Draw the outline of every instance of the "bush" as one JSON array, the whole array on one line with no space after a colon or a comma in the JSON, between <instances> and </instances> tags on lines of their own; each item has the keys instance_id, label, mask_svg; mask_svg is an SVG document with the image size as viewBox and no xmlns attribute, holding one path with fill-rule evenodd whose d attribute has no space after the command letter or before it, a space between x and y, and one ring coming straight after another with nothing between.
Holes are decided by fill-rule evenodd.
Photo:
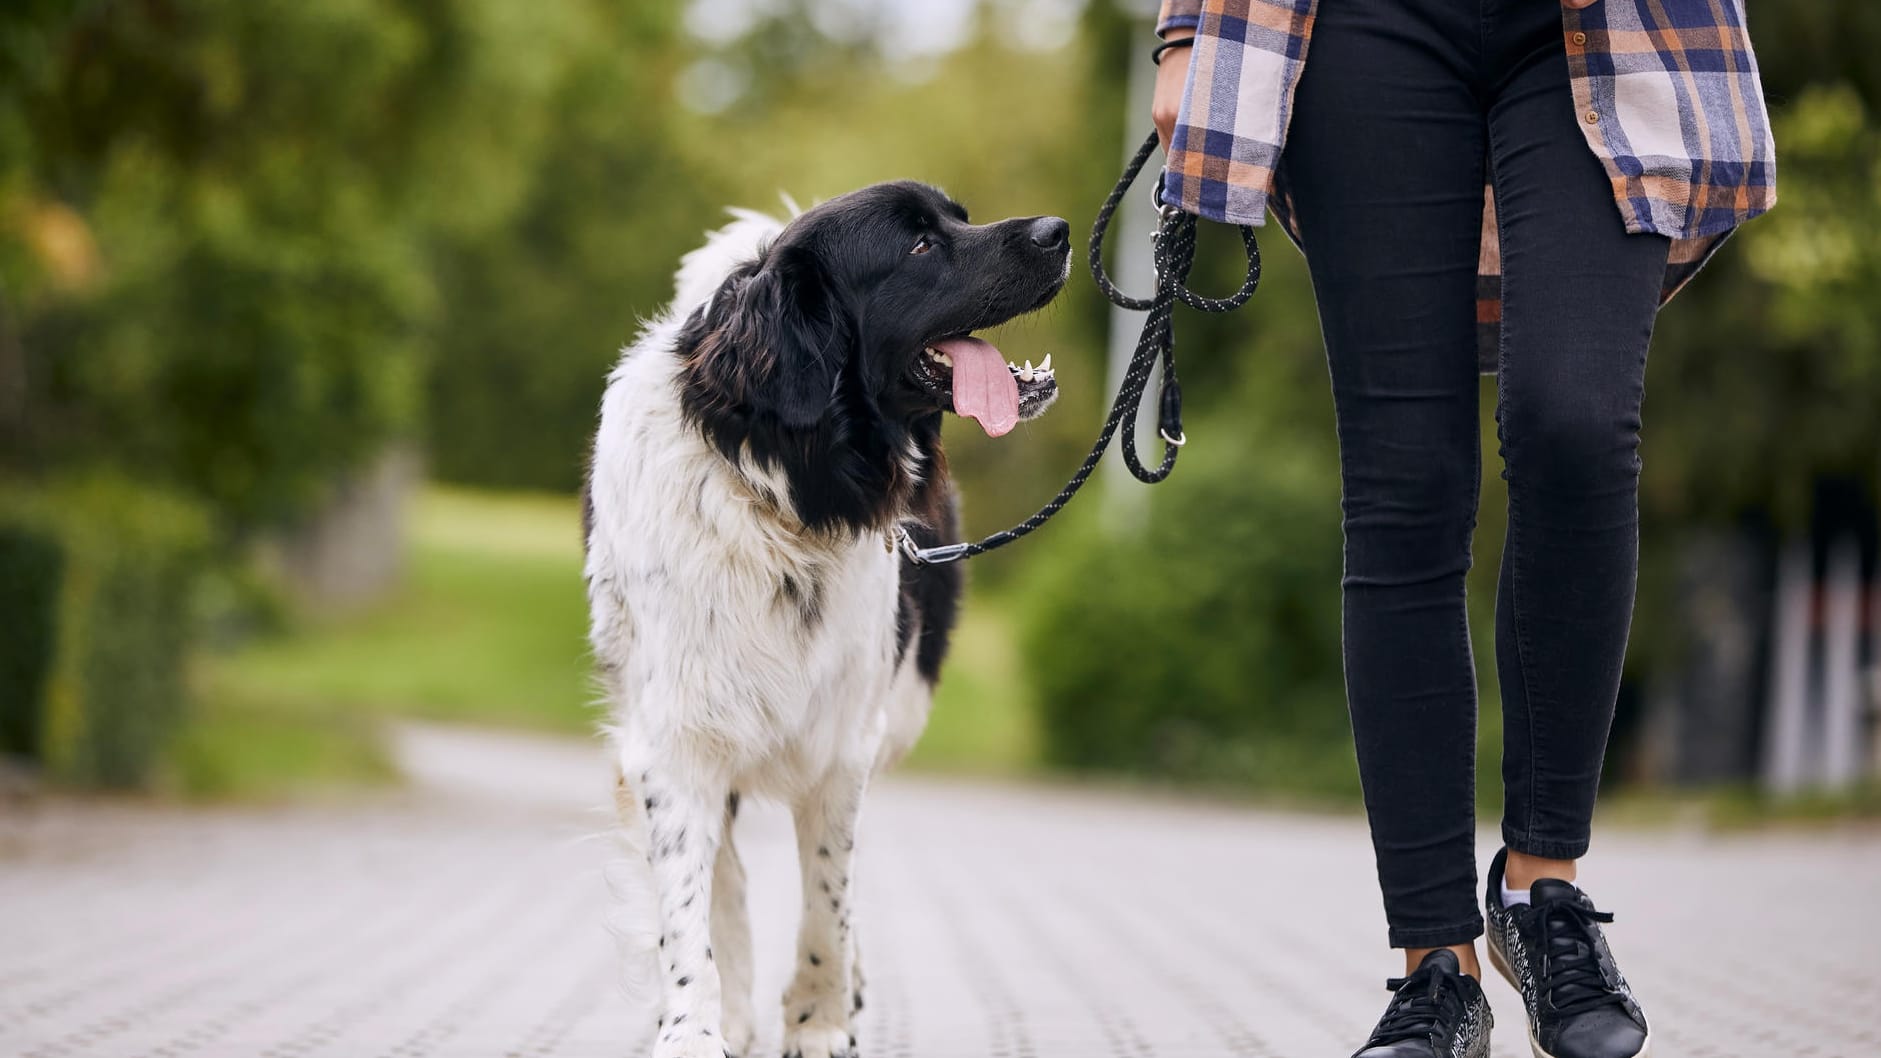
<instances>
[{"instance_id":1,"label":"bush","mask_svg":"<svg viewBox=\"0 0 1881 1058\"><path fill-rule=\"evenodd\" d=\"M19 748L63 782L117 788L143 785L186 712L185 663L191 628L190 601L210 543L206 521L195 508L169 496L116 479L93 479L38 489L0 492L0 567L6 592L0 599L6 628L28 630L29 635L6 637L0 678L9 678L8 726L28 739ZM12 693L35 691L30 697L11 698Z\"/></svg>"},{"instance_id":2,"label":"bush","mask_svg":"<svg viewBox=\"0 0 1881 1058\"><path fill-rule=\"evenodd\" d=\"M1025 656L1035 678L1048 760L1060 766L1348 798L1358 789L1340 676L1340 540L1337 471L1318 451L1233 445L1228 424L1218 423L1209 448L1192 449L1172 483L1155 492L1146 516L1137 527L1100 529L1089 522L1034 552L1038 566L1022 586Z\"/></svg>"},{"instance_id":3,"label":"bush","mask_svg":"<svg viewBox=\"0 0 1881 1058\"><path fill-rule=\"evenodd\" d=\"M0 523L0 619L8 633L0 638L0 755L37 758L41 739L41 708L46 680L50 672L55 641L56 601L62 569L61 553L56 543L44 534L22 526Z\"/></svg>"}]
</instances>

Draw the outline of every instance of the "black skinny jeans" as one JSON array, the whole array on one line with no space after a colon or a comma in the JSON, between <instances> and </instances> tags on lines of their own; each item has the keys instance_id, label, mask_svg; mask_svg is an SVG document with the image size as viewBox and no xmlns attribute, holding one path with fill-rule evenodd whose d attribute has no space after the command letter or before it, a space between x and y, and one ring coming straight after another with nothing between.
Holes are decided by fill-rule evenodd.
<instances>
[{"instance_id":1,"label":"black skinny jeans","mask_svg":"<svg viewBox=\"0 0 1881 1058\"><path fill-rule=\"evenodd\" d=\"M1476 691L1464 595L1481 470L1476 302L1485 177L1494 185L1503 268L1498 430L1510 500L1496 606L1496 648L1505 722L1503 839L1512 851L1568 859L1584 854L1629 629L1637 569L1638 448L1645 359L1669 246L1662 236L1625 234L1605 173L1585 142L1570 91L1559 0L1321 0L1283 162L1316 292L1335 398L1344 490L1344 676L1392 946L1431 947L1463 943L1481 934L1474 845Z\"/></svg>"}]
</instances>

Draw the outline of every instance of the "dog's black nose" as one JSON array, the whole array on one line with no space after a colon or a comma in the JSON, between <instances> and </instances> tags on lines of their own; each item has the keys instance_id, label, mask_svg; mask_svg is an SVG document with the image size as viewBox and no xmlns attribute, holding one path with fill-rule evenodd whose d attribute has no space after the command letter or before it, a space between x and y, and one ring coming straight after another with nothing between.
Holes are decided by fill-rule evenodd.
<instances>
[{"instance_id":1,"label":"dog's black nose","mask_svg":"<svg viewBox=\"0 0 1881 1058\"><path fill-rule=\"evenodd\" d=\"M1029 230L1031 241L1040 248L1050 250L1062 248L1068 245L1069 225L1064 219L1055 217L1042 217L1033 221Z\"/></svg>"}]
</instances>

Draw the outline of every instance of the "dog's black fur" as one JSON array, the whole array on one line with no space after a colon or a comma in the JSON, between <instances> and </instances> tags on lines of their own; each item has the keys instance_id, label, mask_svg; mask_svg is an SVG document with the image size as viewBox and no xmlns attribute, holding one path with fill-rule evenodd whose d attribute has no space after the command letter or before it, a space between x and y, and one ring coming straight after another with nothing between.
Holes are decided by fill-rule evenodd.
<instances>
[{"instance_id":1,"label":"dog's black fur","mask_svg":"<svg viewBox=\"0 0 1881 1058\"><path fill-rule=\"evenodd\" d=\"M1027 217L974 227L965 209L936 188L910 181L873 185L823 204L797 218L759 257L736 270L678 332L683 410L725 457L736 462L743 452L766 468L781 468L795 513L808 531L885 529L899 519L922 548L955 541L960 533L957 498L940 444L942 412L953 410L951 395L912 367L932 342L992 326L1048 304L1064 284L1068 226L1059 218ZM914 648L918 673L935 683L957 615L963 579L958 565L921 566L902 560L897 660ZM584 481L581 512L584 543L593 531L592 496ZM900 455L912 451L918 466L912 476Z\"/></svg>"},{"instance_id":2,"label":"dog's black fur","mask_svg":"<svg viewBox=\"0 0 1881 1058\"><path fill-rule=\"evenodd\" d=\"M795 219L761 257L736 271L679 332L685 410L728 460L746 456L784 475L795 514L810 531L884 529L910 509L918 485L902 458L912 450L927 481L937 478L941 412L951 409L951 395L924 384L914 368L928 344L998 324L1047 304L1062 286L1067 245L1064 222L1055 218L1020 218L974 227L963 208L932 186L905 181L874 185L822 204Z\"/></svg>"},{"instance_id":3,"label":"dog's black fur","mask_svg":"<svg viewBox=\"0 0 1881 1058\"><path fill-rule=\"evenodd\" d=\"M903 557L900 566L900 592L897 620L898 663L904 658L914 638L917 671L930 686L936 684L956 620L964 577L959 564L919 565ZM917 491L907 527L917 546L931 547L956 541L960 535L956 496L945 471L944 460L937 451L935 470Z\"/></svg>"},{"instance_id":4,"label":"dog's black fur","mask_svg":"<svg viewBox=\"0 0 1881 1058\"><path fill-rule=\"evenodd\" d=\"M799 216L759 258L736 271L679 332L684 410L728 460L746 456L767 468L781 468L792 508L808 531L881 530L904 518L918 545L930 546L958 539L957 501L940 445L942 412L952 410L951 396L913 369L927 345L999 323L1046 305L1064 284L1066 225L1056 218L1019 218L973 226L965 209L937 189L912 181L873 185L827 202ZM918 671L930 684L937 679L958 610L963 575L956 565L922 566L903 560L898 619L900 652L915 649ZM912 450L916 467L903 461Z\"/></svg>"}]
</instances>

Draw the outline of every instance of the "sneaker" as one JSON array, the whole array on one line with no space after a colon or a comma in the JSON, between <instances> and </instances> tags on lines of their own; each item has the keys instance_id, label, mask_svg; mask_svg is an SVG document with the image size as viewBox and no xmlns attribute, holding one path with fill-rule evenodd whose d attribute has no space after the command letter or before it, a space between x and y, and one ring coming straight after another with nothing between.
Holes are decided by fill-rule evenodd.
<instances>
[{"instance_id":1,"label":"sneaker","mask_svg":"<svg viewBox=\"0 0 1881 1058\"><path fill-rule=\"evenodd\" d=\"M1440 948L1428 954L1409 977L1389 979L1386 986L1395 995L1364 1047L1354 1054L1353 1058L1489 1058L1489 1034L1494 1021L1479 982L1461 972L1455 953Z\"/></svg>"},{"instance_id":2,"label":"sneaker","mask_svg":"<svg viewBox=\"0 0 1881 1058\"><path fill-rule=\"evenodd\" d=\"M1498 853L1490 868L1487 887L1488 949L1491 963L1522 995L1529 1019L1531 1048L1536 1058L1647 1058L1649 1050L1648 1022L1616 964L1600 927L1614 916L1597 910L1588 896L1570 882L1540 879L1530 889L1531 904L1504 907L1501 896L1507 850Z\"/></svg>"}]
</instances>

